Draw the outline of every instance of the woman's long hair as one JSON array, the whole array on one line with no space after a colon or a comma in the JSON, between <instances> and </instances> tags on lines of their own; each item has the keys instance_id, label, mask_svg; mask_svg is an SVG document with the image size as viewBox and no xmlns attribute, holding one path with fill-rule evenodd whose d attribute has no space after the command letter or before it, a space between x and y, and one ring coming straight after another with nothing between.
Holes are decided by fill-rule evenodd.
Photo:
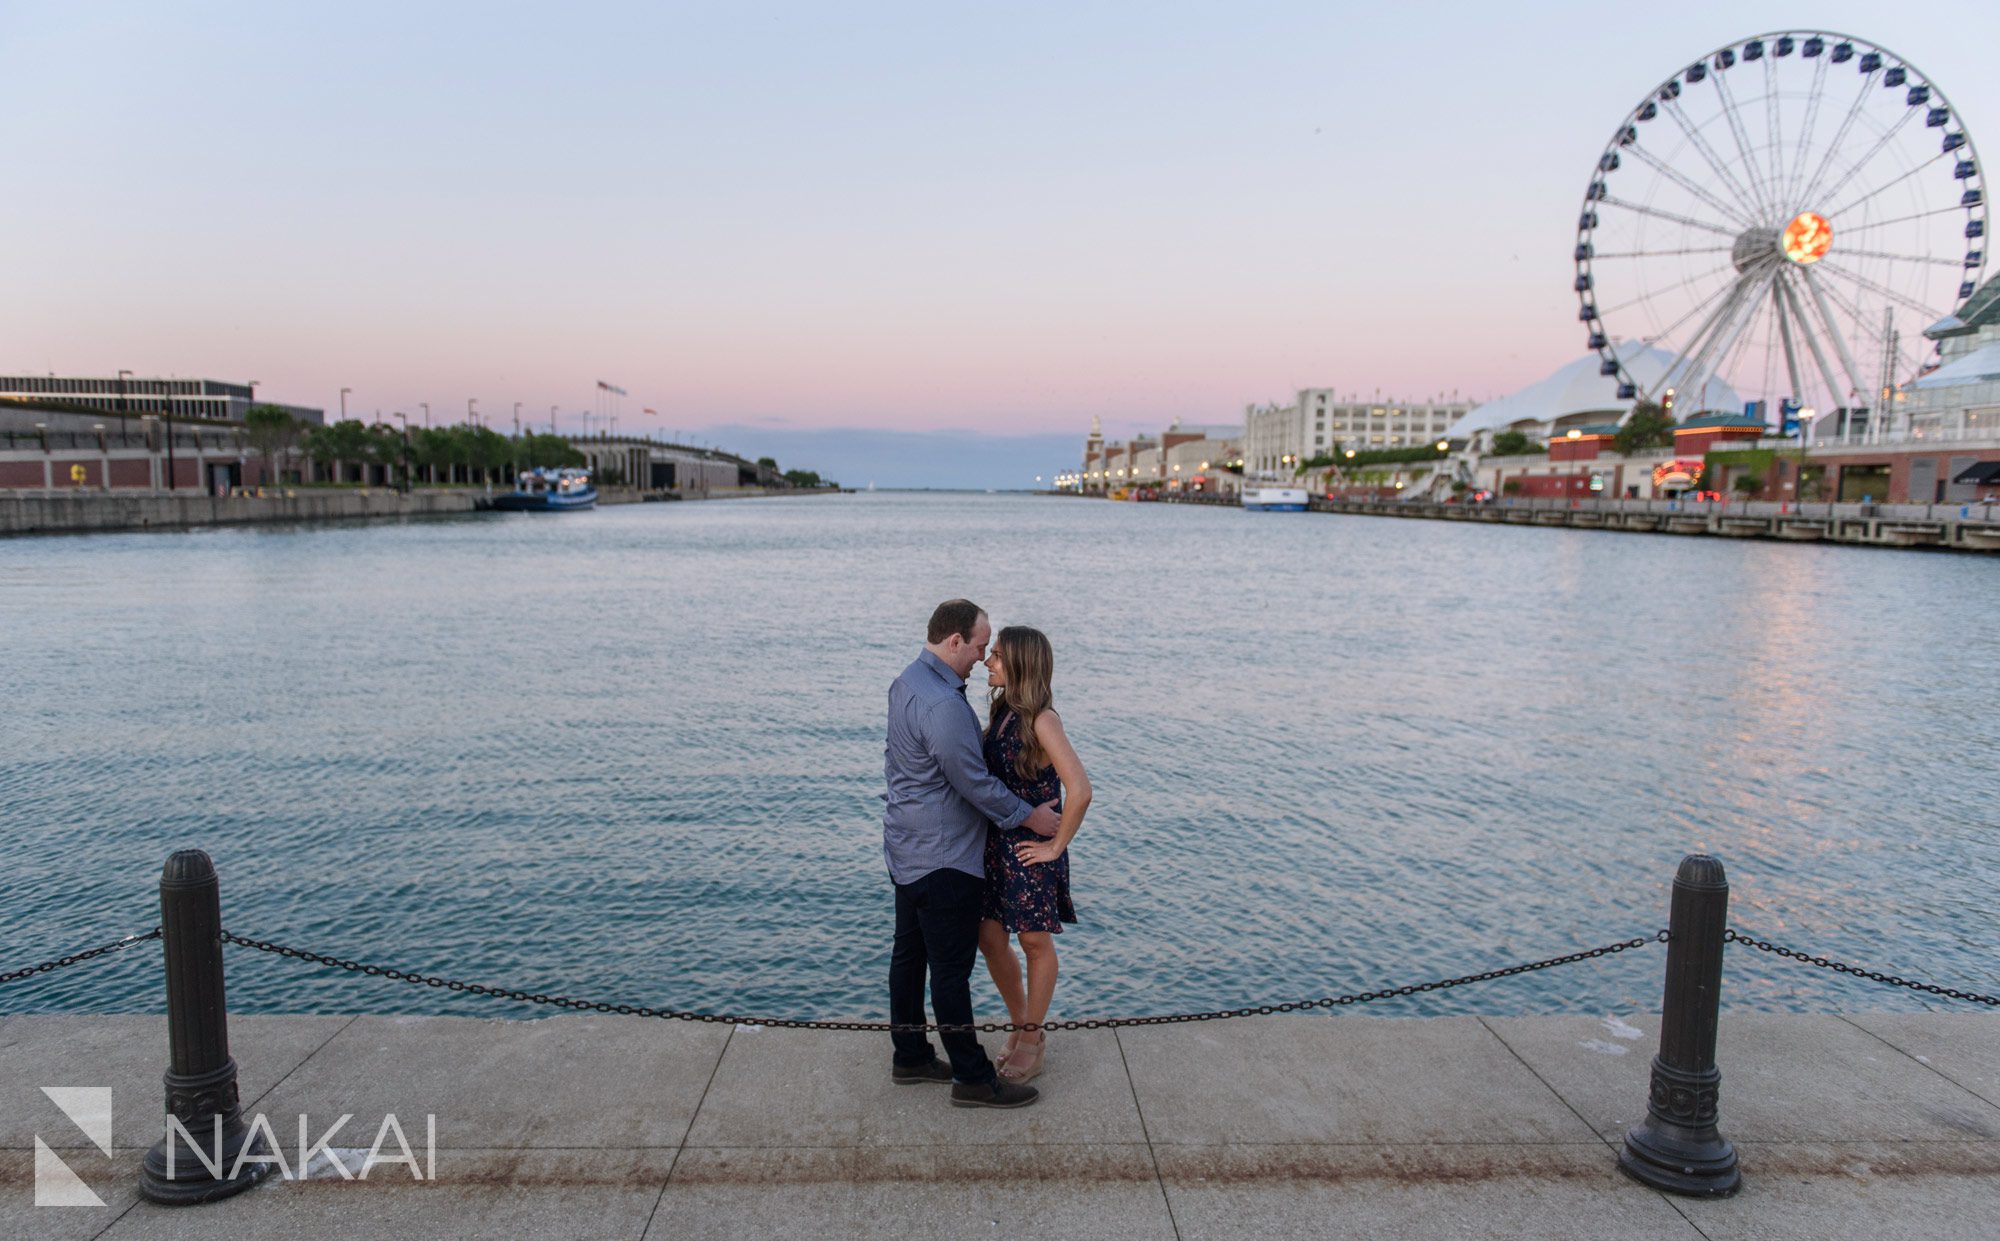
<instances>
[{"instance_id":1,"label":"woman's long hair","mask_svg":"<svg viewBox=\"0 0 2000 1241\"><path fill-rule=\"evenodd\" d=\"M1050 708L1053 655L1049 639L1040 631L1026 626L1011 626L1000 629L995 637L995 649L1004 665L1005 685L990 692L988 734L996 732L1001 723L1004 708L1017 716L1020 744L1017 767L1022 780L1036 780L1049 761L1034 731L1039 714Z\"/></svg>"}]
</instances>

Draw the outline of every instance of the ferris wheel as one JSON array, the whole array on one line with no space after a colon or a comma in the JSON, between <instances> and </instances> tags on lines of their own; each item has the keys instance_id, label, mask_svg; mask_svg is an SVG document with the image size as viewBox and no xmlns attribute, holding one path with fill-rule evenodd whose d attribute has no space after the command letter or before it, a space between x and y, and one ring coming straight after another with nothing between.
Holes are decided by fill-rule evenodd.
<instances>
[{"instance_id":1,"label":"ferris wheel","mask_svg":"<svg viewBox=\"0 0 2000 1241\"><path fill-rule=\"evenodd\" d=\"M1896 391L1931 363L1934 348L1921 332L1971 297L1984 272L1987 209L1981 170L1968 129L1937 86L1900 56L1863 40L1826 31L1765 33L1718 49L1664 81L1625 116L1597 161L1579 218L1575 258L1579 315L1604 375L1618 377L1620 399L1645 398L1682 414L1723 407L1737 397L1768 400L1766 420L1802 407L1816 415L1892 407Z\"/></svg>"}]
</instances>

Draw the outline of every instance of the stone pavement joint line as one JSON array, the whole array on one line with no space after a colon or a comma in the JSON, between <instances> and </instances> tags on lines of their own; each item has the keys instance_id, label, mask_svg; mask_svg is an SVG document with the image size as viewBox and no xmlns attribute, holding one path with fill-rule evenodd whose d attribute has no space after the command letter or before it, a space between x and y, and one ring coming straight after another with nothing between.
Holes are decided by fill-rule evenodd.
<instances>
[{"instance_id":1,"label":"stone pavement joint line","mask_svg":"<svg viewBox=\"0 0 2000 1241\"><path fill-rule=\"evenodd\" d=\"M230 1023L247 1112L264 1114L293 1157L301 1112L317 1136L342 1113L354 1114L338 1145L364 1151L388 1111L421 1149L426 1115L436 1116L435 1181L413 1181L403 1166L378 1166L366 1181L273 1179L237 1197L198 1208L164 1208L136 1199L138 1159L158 1135L167 1031L162 1016L10 1016L0 1023L0 1234L54 1241L354 1237L688 1238L1062 1235L1079 1239L1349 1236L1735 1239L1866 1235L1986 1238L2000 1200L2000 1015L1918 1012L1850 1016L1723 1014L1721 1130L1740 1150L1746 1187L1729 1201L1671 1200L1618 1174L1613 1152L1643 1111L1658 1019L1637 1013L1526 1018L1289 1017L1053 1035L1039 1104L1009 1113L951 1109L945 1087L892 1085L884 1036L662 1024L589 1015L520 1022L451 1017L241 1016ZM45 1084L113 1088L113 1150L107 1157L40 1092ZM36 1140L50 1147L105 1203L102 1207L34 1207Z\"/></svg>"}]
</instances>

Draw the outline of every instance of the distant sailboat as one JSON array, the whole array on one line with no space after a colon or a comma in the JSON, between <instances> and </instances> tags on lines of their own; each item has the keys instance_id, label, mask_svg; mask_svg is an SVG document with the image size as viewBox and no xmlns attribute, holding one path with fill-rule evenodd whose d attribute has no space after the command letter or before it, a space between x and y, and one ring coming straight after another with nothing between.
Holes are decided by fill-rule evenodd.
<instances>
[{"instance_id":1,"label":"distant sailboat","mask_svg":"<svg viewBox=\"0 0 2000 1241\"><path fill-rule=\"evenodd\" d=\"M875 481L871 480L867 486L866 490L872 494L876 489Z\"/></svg>"}]
</instances>

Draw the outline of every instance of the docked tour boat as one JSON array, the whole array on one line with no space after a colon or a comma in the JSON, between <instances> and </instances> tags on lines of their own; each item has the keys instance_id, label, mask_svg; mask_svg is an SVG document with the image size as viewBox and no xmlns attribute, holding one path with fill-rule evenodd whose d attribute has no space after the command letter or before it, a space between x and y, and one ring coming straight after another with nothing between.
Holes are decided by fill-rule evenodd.
<instances>
[{"instance_id":1,"label":"docked tour boat","mask_svg":"<svg viewBox=\"0 0 2000 1241\"><path fill-rule=\"evenodd\" d=\"M492 503L495 509L514 511L565 511L590 509L596 504L598 493L587 471L570 468L559 469L540 468L521 472L514 492L495 497Z\"/></svg>"},{"instance_id":2,"label":"docked tour boat","mask_svg":"<svg viewBox=\"0 0 2000 1241\"><path fill-rule=\"evenodd\" d=\"M1305 489L1272 485L1246 485L1242 492L1242 507L1247 511L1277 511L1300 512L1306 511L1308 504L1308 494Z\"/></svg>"}]
</instances>

